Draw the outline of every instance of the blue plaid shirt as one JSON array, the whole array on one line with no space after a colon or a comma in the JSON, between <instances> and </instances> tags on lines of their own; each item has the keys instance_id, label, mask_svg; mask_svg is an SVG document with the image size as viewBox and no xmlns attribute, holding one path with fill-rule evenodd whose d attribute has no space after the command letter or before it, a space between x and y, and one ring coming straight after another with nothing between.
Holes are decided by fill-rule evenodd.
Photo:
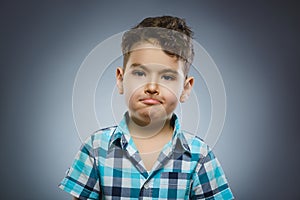
<instances>
[{"instance_id":1,"label":"blue plaid shirt","mask_svg":"<svg viewBox=\"0 0 300 200\"><path fill-rule=\"evenodd\" d=\"M91 135L82 146L80 150L77 154L74 162L59 186L60 188L78 198L83 199L207 199L211 200L220 199L233 199L233 196L219 162L207 145L202 140L195 136L181 131L179 121L175 114L173 115L174 133L171 141L165 145L151 171L147 173L140 156L127 128L126 118L125 116L118 126L112 127L100 130Z\"/></svg>"}]
</instances>

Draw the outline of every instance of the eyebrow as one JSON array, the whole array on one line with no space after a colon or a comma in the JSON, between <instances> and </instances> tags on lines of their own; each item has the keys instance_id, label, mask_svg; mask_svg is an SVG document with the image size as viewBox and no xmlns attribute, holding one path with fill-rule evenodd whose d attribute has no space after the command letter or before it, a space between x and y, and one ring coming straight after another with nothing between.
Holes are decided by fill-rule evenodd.
<instances>
[{"instance_id":1,"label":"eyebrow","mask_svg":"<svg viewBox=\"0 0 300 200\"><path fill-rule=\"evenodd\" d=\"M165 69L159 72L162 73L171 73L175 75L178 75L178 72L175 70L169 69Z\"/></svg>"},{"instance_id":2,"label":"eyebrow","mask_svg":"<svg viewBox=\"0 0 300 200\"><path fill-rule=\"evenodd\" d=\"M130 65L130 68L134 68L138 67L141 68L146 71L149 71L145 65L138 63L134 63ZM178 75L178 72L176 70L170 69L164 69L158 72L161 74L164 73L171 73L175 75Z\"/></svg>"},{"instance_id":3,"label":"eyebrow","mask_svg":"<svg viewBox=\"0 0 300 200\"><path fill-rule=\"evenodd\" d=\"M143 65L139 63L134 63L130 65L130 68L134 68L139 67L145 69L143 70L147 70L147 68Z\"/></svg>"}]
</instances>

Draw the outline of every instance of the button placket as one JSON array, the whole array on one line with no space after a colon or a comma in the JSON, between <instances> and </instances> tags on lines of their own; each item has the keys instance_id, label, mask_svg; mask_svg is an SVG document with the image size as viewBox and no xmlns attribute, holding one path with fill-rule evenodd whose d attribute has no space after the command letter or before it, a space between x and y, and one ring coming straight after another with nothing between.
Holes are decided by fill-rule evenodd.
<instances>
[{"instance_id":1,"label":"button placket","mask_svg":"<svg viewBox=\"0 0 300 200\"><path fill-rule=\"evenodd\" d=\"M149 187L149 182L148 182L144 184L144 188L147 189L149 189L150 185Z\"/></svg>"}]
</instances>

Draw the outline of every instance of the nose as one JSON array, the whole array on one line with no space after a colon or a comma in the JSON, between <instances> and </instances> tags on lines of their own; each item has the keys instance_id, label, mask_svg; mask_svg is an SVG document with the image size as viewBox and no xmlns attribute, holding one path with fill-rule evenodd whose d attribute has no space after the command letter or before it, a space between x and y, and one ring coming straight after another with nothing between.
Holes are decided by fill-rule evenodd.
<instances>
[{"instance_id":1,"label":"nose","mask_svg":"<svg viewBox=\"0 0 300 200\"><path fill-rule=\"evenodd\" d=\"M159 94L159 88L158 84L154 82L149 82L151 83L147 83L145 86L145 89L144 90L146 94L151 94L151 95L155 94Z\"/></svg>"}]
</instances>

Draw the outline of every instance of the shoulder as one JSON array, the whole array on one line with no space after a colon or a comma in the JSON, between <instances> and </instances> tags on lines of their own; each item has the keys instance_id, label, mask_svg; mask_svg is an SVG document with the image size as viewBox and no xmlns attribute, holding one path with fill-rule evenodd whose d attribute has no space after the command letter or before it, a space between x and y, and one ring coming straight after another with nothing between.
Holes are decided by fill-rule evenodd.
<instances>
[{"instance_id":1,"label":"shoulder","mask_svg":"<svg viewBox=\"0 0 300 200\"><path fill-rule=\"evenodd\" d=\"M85 140L84 144L87 145L91 146L94 149L96 149L100 147L104 147L107 146L110 140L110 139L117 127L118 126L111 126L109 127L103 128L98 130L94 132Z\"/></svg>"},{"instance_id":2,"label":"shoulder","mask_svg":"<svg viewBox=\"0 0 300 200\"><path fill-rule=\"evenodd\" d=\"M111 136L116 128L118 127L116 126L112 126L104 128L98 130L91 134L91 137L95 138L100 137L107 136Z\"/></svg>"},{"instance_id":3,"label":"shoulder","mask_svg":"<svg viewBox=\"0 0 300 200\"><path fill-rule=\"evenodd\" d=\"M198 136L194 134L187 131L182 131L183 134L185 138L190 149L191 154L198 155L200 157L206 157L209 153L211 151L208 145Z\"/></svg>"}]
</instances>

